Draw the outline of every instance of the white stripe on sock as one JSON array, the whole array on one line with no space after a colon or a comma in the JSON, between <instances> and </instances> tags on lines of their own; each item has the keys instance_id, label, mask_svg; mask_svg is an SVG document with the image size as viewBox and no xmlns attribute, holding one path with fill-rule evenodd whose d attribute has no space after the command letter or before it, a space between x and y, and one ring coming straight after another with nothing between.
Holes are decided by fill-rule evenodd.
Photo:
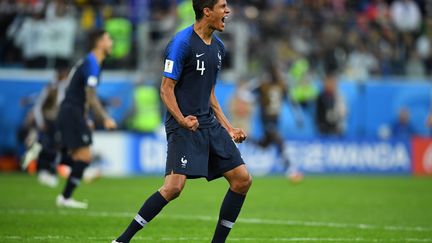
<instances>
[{"instance_id":1,"label":"white stripe on sock","mask_svg":"<svg viewBox=\"0 0 432 243\"><path fill-rule=\"evenodd\" d=\"M233 227L234 223L235 222L226 221L228 220L221 219L220 222L220 224L226 227L231 229Z\"/></svg>"},{"instance_id":2,"label":"white stripe on sock","mask_svg":"<svg viewBox=\"0 0 432 243\"><path fill-rule=\"evenodd\" d=\"M81 180L79 178L71 177L70 180L73 184L77 186L80 185Z\"/></svg>"},{"instance_id":3,"label":"white stripe on sock","mask_svg":"<svg viewBox=\"0 0 432 243\"><path fill-rule=\"evenodd\" d=\"M134 220L142 226L144 227L148 222L144 219L138 214L134 217Z\"/></svg>"}]
</instances>

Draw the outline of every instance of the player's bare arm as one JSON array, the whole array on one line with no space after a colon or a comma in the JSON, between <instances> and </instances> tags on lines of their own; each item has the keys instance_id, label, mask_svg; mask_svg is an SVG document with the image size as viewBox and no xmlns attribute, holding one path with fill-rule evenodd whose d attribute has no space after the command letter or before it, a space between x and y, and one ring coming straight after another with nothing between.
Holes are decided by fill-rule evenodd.
<instances>
[{"instance_id":1,"label":"player's bare arm","mask_svg":"<svg viewBox=\"0 0 432 243\"><path fill-rule=\"evenodd\" d=\"M177 82L174 80L163 76L160 92L161 98L170 113L179 124L183 127L190 130L195 131L198 129L199 125L198 120L195 116L189 115L184 117L180 110L174 93L174 89Z\"/></svg>"},{"instance_id":2,"label":"player's bare arm","mask_svg":"<svg viewBox=\"0 0 432 243\"><path fill-rule=\"evenodd\" d=\"M106 129L114 129L118 126L117 125L113 119L107 114L102 105L96 93L96 92L95 88L91 87L86 87L86 91L87 101L91 109L94 113L96 117L103 121L103 124Z\"/></svg>"},{"instance_id":3,"label":"player's bare arm","mask_svg":"<svg viewBox=\"0 0 432 243\"><path fill-rule=\"evenodd\" d=\"M214 86L213 86L210 97L210 104L214 112L216 118L227 131L236 143L240 143L244 141L247 137L247 135L243 129L239 128L234 128L224 114L216 97L214 91Z\"/></svg>"}]
</instances>

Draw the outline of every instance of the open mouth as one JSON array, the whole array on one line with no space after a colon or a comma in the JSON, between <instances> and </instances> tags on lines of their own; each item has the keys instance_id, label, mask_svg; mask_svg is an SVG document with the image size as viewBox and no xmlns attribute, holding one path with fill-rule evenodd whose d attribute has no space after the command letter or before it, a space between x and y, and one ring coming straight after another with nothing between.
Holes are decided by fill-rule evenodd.
<instances>
[{"instance_id":1,"label":"open mouth","mask_svg":"<svg viewBox=\"0 0 432 243\"><path fill-rule=\"evenodd\" d=\"M229 16L225 16L222 18L222 22L225 23L225 21L228 17Z\"/></svg>"}]
</instances>

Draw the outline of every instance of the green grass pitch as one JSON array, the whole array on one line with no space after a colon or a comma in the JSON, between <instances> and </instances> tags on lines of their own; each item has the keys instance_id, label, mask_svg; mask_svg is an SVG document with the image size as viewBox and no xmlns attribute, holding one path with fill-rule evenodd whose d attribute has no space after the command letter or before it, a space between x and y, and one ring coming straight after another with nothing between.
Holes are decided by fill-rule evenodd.
<instances>
[{"instance_id":1,"label":"green grass pitch","mask_svg":"<svg viewBox=\"0 0 432 243\"><path fill-rule=\"evenodd\" d=\"M298 184L293 184L282 177L271 177L255 178L241 214L227 242L428 242L432 242L432 179L397 176L310 176ZM129 223L145 199L155 191L163 183L163 177L104 178L90 185L84 184L75 192L75 198L89 200L89 210L57 209L54 204L55 197L61 190L64 181L55 190L38 185L35 177L21 174L0 174L0 242L111 242ZM208 183L204 180L189 180L180 198L165 207L161 214L136 235L132 242L210 242L216 221L220 204L227 188L227 183L222 179Z\"/></svg>"}]
</instances>

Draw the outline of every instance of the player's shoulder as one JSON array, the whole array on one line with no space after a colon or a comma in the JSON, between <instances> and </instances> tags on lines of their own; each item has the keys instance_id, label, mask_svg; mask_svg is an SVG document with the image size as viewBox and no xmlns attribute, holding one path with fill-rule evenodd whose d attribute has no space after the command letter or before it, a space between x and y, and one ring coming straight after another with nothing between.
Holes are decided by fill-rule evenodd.
<instances>
[{"instance_id":1,"label":"player's shoulder","mask_svg":"<svg viewBox=\"0 0 432 243\"><path fill-rule=\"evenodd\" d=\"M97 73L100 71L100 67L95 55L94 54L90 52L90 53L86 55L83 59L83 61L82 65L85 69L88 72L93 73Z\"/></svg>"},{"instance_id":2,"label":"player's shoulder","mask_svg":"<svg viewBox=\"0 0 432 243\"><path fill-rule=\"evenodd\" d=\"M185 57L190 51L190 49L192 45L190 40L193 33L193 26L190 26L176 33L167 46L166 50L166 54L170 59L178 57Z\"/></svg>"},{"instance_id":3,"label":"player's shoulder","mask_svg":"<svg viewBox=\"0 0 432 243\"><path fill-rule=\"evenodd\" d=\"M171 41L171 44L177 44L188 45L190 44L190 40L193 33L193 26L190 26L186 28L182 30L181 30L174 35Z\"/></svg>"},{"instance_id":4,"label":"player's shoulder","mask_svg":"<svg viewBox=\"0 0 432 243\"><path fill-rule=\"evenodd\" d=\"M87 68L91 65L93 64L92 58L91 58L90 54L88 54L86 55L81 58L75 63L75 67L79 70L82 70L83 68Z\"/></svg>"},{"instance_id":5,"label":"player's shoulder","mask_svg":"<svg viewBox=\"0 0 432 243\"><path fill-rule=\"evenodd\" d=\"M83 59L83 63L87 65L93 65L97 64L97 60L94 54L90 52L90 53L87 54Z\"/></svg>"}]
</instances>

